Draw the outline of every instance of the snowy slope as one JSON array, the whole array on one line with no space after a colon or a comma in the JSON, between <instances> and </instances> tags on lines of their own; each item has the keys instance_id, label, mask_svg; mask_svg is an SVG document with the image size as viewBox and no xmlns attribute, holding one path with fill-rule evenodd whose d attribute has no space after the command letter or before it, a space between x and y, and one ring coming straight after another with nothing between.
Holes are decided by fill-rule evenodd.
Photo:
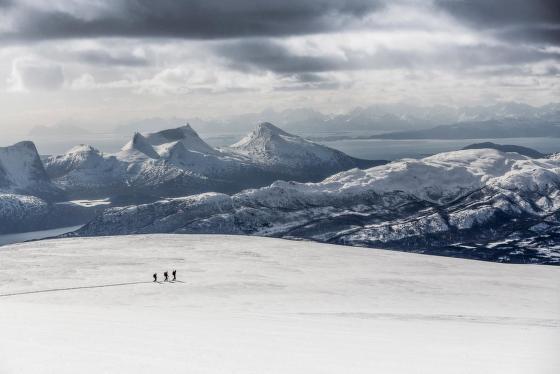
<instances>
[{"instance_id":1,"label":"snowy slope","mask_svg":"<svg viewBox=\"0 0 560 374\"><path fill-rule=\"evenodd\" d=\"M119 160L131 162L138 161L143 161L147 159L158 159L159 156L153 147L143 135L139 133L135 133L132 140L123 146L120 152L117 153L116 156Z\"/></svg>"},{"instance_id":2,"label":"snowy slope","mask_svg":"<svg viewBox=\"0 0 560 374\"><path fill-rule=\"evenodd\" d=\"M150 204L109 210L75 233L82 236L95 235L169 232L178 233L228 233L310 239L335 243L389 248L507 262L560 263L560 161L551 159L533 159L514 153L503 153L489 148L443 153L420 160L403 160L365 170L355 169L337 174L319 183L276 182L268 187L244 191L232 196L213 193L161 201ZM549 239L538 245L494 248L493 242L507 239L539 241L544 235Z\"/></svg>"},{"instance_id":3,"label":"snowy slope","mask_svg":"<svg viewBox=\"0 0 560 374\"><path fill-rule=\"evenodd\" d=\"M29 141L25 141L6 147L0 147L0 191L12 193L35 195L48 198L60 197L61 192L54 187L46 173L34 143Z\"/></svg>"},{"instance_id":4,"label":"snowy slope","mask_svg":"<svg viewBox=\"0 0 560 374\"><path fill-rule=\"evenodd\" d=\"M560 367L557 345L560 334L559 299L560 274L557 268L484 263L437 257L262 238L184 235L139 236L41 241L3 247L0 270L0 373L146 373L163 372L194 373L323 373L460 374L473 373L514 374L555 374ZM152 284L151 273L177 268L180 282Z\"/></svg>"}]
</instances>

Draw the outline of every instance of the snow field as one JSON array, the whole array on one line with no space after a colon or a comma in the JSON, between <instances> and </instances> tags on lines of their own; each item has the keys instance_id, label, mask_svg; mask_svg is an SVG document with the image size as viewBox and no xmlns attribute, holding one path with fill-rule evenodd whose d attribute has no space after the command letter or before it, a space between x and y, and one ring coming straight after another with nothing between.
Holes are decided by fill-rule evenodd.
<instances>
[{"instance_id":1,"label":"snow field","mask_svg":"<svg viewBox=\"0 0 560 374\"><path fill-rule=\"evenodd\" d=\"M507 265L379 250L252 237L206 235L143 235L52 240L11 245L0 249L0 373L152 373L158 371L206 373L557 373L560 368L558 349L560 341L560 268L545 266ZM179 283L151 283L151 274L157 271L161 280L163 271L177 268ZM46 292L1 296L36 291Z\"/></svg>"}]
</instances>

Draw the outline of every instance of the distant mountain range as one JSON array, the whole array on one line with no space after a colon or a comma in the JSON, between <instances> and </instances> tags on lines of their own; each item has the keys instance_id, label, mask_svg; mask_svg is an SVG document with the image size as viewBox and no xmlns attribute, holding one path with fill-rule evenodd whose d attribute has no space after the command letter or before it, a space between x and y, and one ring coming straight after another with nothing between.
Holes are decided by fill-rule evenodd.
<instances>
[{"instance_id":1,"label":"distant mountain range","mask_svg":"<svg viewBox=\"0 0 560 374\"><path fill-rule=\"evenodd\" d=\"M210 137L218 136L231 138L251 130L252 124L267 121L275 124L283 129L315 141L376 138L395 139L469 139L522 137L557 136L557 126L560 122L560 103L553 103L538 107L512 102L506 102L485 106L456 107L446 106L422 106L406 104L377 104L356 108L342 114L325 114L309 108L288 109L283 111L267 110L261 112L230 116L219 119L163 117L146 118L116 125L81 122L73 123L66 121L54 126L38 126L30 131L30 136L39 139L60 151L60 143L67 143L63 139L52 141L62 134L73 139L80 139L109 146L114 150L118 142L109 139L126 139L127 135L136 132L156 132L174 127L178 123L191 123L204 134ZM69 143L68 148L79 140ZM220 140L219 144L229 144Z\"/></svg>"},{"instance_id":2,"label":"distant mountain range","mask_svg":"<svg viewBox=\"0 0 560 374\"><path fill-rule=\"evenodd\" d=\"M345 113L337 114L325 114L309 108L300 108L277 111L269 109L258 113L250 113L212 120L197 118L184 119L170 118L154 118L135 121L116 127L116 132L153 131L169 128L171 124L179 122L190 122L206 133L228 133L249 131L250 124L268 121L273 123L287 131L317 136L326 133L361 132L367 133L388 132L425 129L442 125L450 125L458 123L471 123L493 121L523 120L527 123L560 123L560 103L553 103L538 107L521 103L506 102L483 106L452 107L439 105L435 106L422 106L399 103L393 104L378 104L355 108Z\"/></svg>"},{"instance_id":3,"label":"distant mountain range","mask_svg":"<svg viewBox=\"0 0 560 374\"><path fill-rule=\"evenodd\" d=\"M479 122L463 122L451 125L443 125L420 130L391 132L367 137L373 139L473 139L496 138L545 137L560 137L560 124L556 124L547 122L534 122L537 120L515 119L510 119L506 120L491 120Z\"/></svg>"}]
</instances>

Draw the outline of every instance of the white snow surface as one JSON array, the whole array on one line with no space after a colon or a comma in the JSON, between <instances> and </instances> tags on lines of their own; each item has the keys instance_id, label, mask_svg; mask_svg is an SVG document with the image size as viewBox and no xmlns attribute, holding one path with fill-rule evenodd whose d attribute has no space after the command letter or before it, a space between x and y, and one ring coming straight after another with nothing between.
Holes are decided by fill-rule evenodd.
<instances>
[{"instance_id":1,"label":"white snow surface","mask_svg":"<svg viewBox=\"0 0 560 374\"><path fill-rule=\"evenodd\" d=\"M456 199L485 185L505 189L533 191L560 184L560 161L544 159L533 159L514 153L506 153L491 149L476 149L441 153L422 159L405 159L364 170L354 169L336 174L318 183L298 183L279 181L267 187L245 193L256 198L264 198L271 188L280 189L308 196L349 196L372 192L379 194L394 192L402 192L422 200L443 203ZM271 198L285 198L275 193Z\"/></svg>"},{"instance_id":2,"label":"white snow surface","mask_svg":"<svg viewBox=\"0 0 560 374\"><path fill-rule=\"evenodd\" d=\"M63 202L58 203L56 204L65 205L75 205L85 207L92 207L106 205L110 205L111 201L107 198L103 199L95 199L89 200L85 199L79 200L71 200Z\"/></svg>"},{"instance_id":3,"label":"white snow surface","mask_svg":"<svg viewBox=\"0 0 560 374\"><path fill-rule=\"evenodd\" d=\"M240 236L184 235L146 235L134 236L49 240L12 245L0 248L0 373L281 373L436 373L552 374L560 371L558 348L560 341L560 271L557 267L498 264L370 249L342 247L315 243ZM177 268L179 283L151 283L151 273Z\"/></svg>"}]
</instances>

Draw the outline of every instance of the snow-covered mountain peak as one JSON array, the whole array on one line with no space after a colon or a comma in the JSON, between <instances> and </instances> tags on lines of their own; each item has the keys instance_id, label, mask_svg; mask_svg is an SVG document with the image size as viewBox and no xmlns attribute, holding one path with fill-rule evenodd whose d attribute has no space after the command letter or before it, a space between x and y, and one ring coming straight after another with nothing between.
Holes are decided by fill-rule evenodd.
<instances>
[{"instance_id":1,"label":"snow-covered mountain peak","mask_svg":"<svg viewBox=\"0 0 560 374\"><path fill-rule=\"evenodd\" d=\"M72 148L62 155L48 157L45 162L45 166L50 177L55 178L68 172L73 169L87 167L99 163L103 158L103 156L99 150L89 145L81 144Z\"/></svg>"},{"instance_id":2,"label":"snow-covered mountain peak","mask_svg":"<svg viewBox=\"0 0 560 374\"><path fill-rule=\"evenodd\" d=\"M45 196L53 196L59 193L52 184L45 170L34 143L30 141L22 141L11 146L5 147L0 147L0 188L8 192L13 192L34 194Z\"/></svg>"},{"instance_id":3,"label":"snow-covered mountain peak","mask_svg":"<svg viewBox=\"0 0 560 374\"><path fill-rule=\"evenodd\" d=\"M90 153L95 153L99 154L100 152L99 150L90 145L84 144L80 144L78 145L73 147L65 153L67 154L71 154Z\"/></svg>"},{"instance_id":4,"label":"snow-covered mountain peak","mask_svg":"<svg viewBox=\"0 0 560 374\"><path fill-rule=\"evenodd\" d=\"M149 144L155 147L174 142L180 142L188 150L194 151L207 154L215 154L219 152L201 139L196 131L188 124L172 129L168 129L153 133L143 134Z\"/></svg>"},{"instance_id":5,"label":"snow-covered mountain peak","mask_svg":"<svg viewBox=\"0 0 560 374\"><path fill-rule=\"evenodd\" d=\"M140 161L149 158L155 159L159 158L159 154L155 150L149 142L147 138L143 135L138 132L134 134L133 139L126 144L117 155L117 158L127 161Z\"/></svg>"},{"instance_id":6,"label":"snow-covered mountain peak","mask_svg":"<svg viewBox=\"0 0 560 374\"><path fill-rule=\"evenodd\" d=\"M5 147L0 147L0 176L3 180L1 184L7 185L9 184L17 188L25 188L32 185L37 182L49 182L49 178L46 174L34 143L30 141L22 141L11 146Z\"/></svg>"},{"instance_id":7,"label":"snow-covered mountain peak","mask_svg":"<svg viewBox=\"0 0 560 374\"><path fill-rule=\"evenodd\" d=\"M262 122L257 125L254 130L238 142L230 146L232 148L241 151L245 150L248 151L252 148L262 147L267 143L280 136L295 138L300 138L284 131L279 128L268 122Z\"/></svg>"},{"instance_id":8,"label":"snow-covered mountain peak","mask_svg":"<svg viewBox=\"0 0 560 374\"><path fill-rule=\"evenodd\" d=\"M268 122L262 122L260 123L259 123L254 131L255 135L267 136L280 135L289 136L293 136L272 124Z\"/></svg>"},{"instance_id":9,"label":"snow-covered mountain peak","mask_svg":"<svg viewBox=\"0 0 560 374\"><path fill-rule=\"evenodd\" d=\"M229 147L232 152L248 157L258 164L270 166L277 166L302 169L309 174L313 173L312 168L321 168L329 170L345 170L360 166L359 161L337 150L307 140L299 136L288 133L267 122L262 122L253 131L241 140Z\"/></svg>"}]
</instances>

